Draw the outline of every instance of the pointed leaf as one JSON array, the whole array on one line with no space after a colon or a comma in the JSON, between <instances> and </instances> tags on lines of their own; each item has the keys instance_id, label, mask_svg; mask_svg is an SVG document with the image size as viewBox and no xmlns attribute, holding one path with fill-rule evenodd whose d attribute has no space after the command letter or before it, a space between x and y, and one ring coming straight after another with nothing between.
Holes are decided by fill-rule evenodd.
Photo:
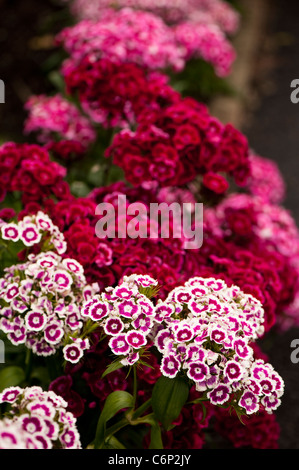
<instances>
[{"instance_id":1,"label":"pointed leaf","mask_svg":"<svg viewBox=\"0 0 299 470\"><path fill-rule=\"evenodd\" d=\"M102 375L101 378L103 378L107 375L125 366L119 361L121 360L117 360L108 365L106 369Z\"/></svg>"},{"instance_id":2,"label":"pointed leaf","mask_svg":"<svg viewBox=\"0 0 299 470\"><path fill-rule=\"evenodd\" d=\"M101 414L98 422L94 444L94 449L102 448L105 442L105 438L107 422L112 418L120 411L124 409L132 408L134 405L134 399L132 395L125 391L114 391L108 396L106 400Z\"/></svg>"},{"instance_id":3,"label":"pointed leaf","mask_svg":"<svg viewBox=\"0 0 299 470\"><path fill-rule=\"evenodd\" d=\"M157 420L161 422L165 430L169 430L173 422L179 415L183 406L187 401L189 394L189 386L183 377L177 377L173 379L163 376L161 376L155 384L152 395L152 408Z\"/></svg>"}]
</instances>

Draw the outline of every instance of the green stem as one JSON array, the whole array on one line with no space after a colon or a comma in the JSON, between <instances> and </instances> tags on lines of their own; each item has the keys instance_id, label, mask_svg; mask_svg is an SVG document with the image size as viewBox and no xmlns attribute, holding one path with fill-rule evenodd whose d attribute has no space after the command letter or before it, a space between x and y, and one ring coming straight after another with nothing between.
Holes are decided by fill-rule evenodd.
<instances>
[{"instance_id":1,"label":"green stem","mask_svg":"<svg viewBox=\"0 0 299 470\"><path fill-rule=\"evenodd\" d=\"M138 408L135 411L132 416L132 419L135 420L141 416L151 405L151 399L150 399L145 402Z\"/></svg>"},{"instance_id":2,"label":"green stem","mask_svg":"<svg viewBox=\"0 0 299 470\"><path fill-rule=\"evenodd\" d=\"M25 362L25 378L26 382L28 382L31 372L32 368L32 364L33 356L32 351L31 349L27 349L26 353Z\"/></svg>"},{"instance_id":3,"label":"green stem","mask_svg":"<svg viewBox=\"0 0 299 470\"><path fill-rule=\"evenodd\" d=\"M126 417L125 417L107 429L105 435L105 442L110 439L110 438L120 430L130 424L131 424Z\"/></svg>"},{"instance_id":4,"label":"green stem","mask_svg":"<svg viewBox=\"0 0 299 470\"><path fill-rule=\"evenodd\" d=\"M133 396L134 400L133 402L135 408L137 397L137 374L136 365L134 365L133 368Z\"/></svg>"}]
</instances>

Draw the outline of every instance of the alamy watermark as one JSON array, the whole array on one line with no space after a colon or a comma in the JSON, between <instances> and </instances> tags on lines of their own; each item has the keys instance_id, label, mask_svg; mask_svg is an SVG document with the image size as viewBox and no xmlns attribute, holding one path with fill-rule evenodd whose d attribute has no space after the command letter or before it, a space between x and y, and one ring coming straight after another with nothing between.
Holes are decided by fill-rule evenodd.
<instances>
[{"instance_id":1,"label":"alamy watermark","mask_svg":"<svg viewBox=\"0 0 299 470\"><path fill-rule=\"evenodd\" d=\"M290 347L293 349L290 356L291 362L294 364L298 364L299 362L299 339L294 339L291 343Z\"/></svg>"},{"instance_id":2,"label":"alamy watermark","mask_svg":"<svg viewBox=\"0 0 299 470\"><path fill-rule=\"evenodd\" d=\"M106 202L100 203L96 209L95 214L101 216L96 224L95 229L97 237L101 239L107 238L129 238L133 239L140 238L161 239L178 238L184 241L184 249L198 249L202 246L203 240L203 203L197 203L193 204L187 203L180 204L175 202L169 204L165 202L157 203L150 203L148 206L141 202L137 202L128 204L125 195L118 195L117 204Z\"/></svg>"},{"instance_id":3,"label":"alamy watermark","mask_svg":"<svg viewBox=\"0 0 299 470\"><path fill-rule=\"evenodd\" d=\"M4 104L5 102L5 86L4 81L0 79L0 104Z\"/></svg>"},{"instance_id":4,"label":"alamy watermark","mask_svg":"<svg viewBox=\"0 0 299 470\"><path fill-rule=\"evenodd\" d=\"M294 88L290 96L291 102L294 104L298 104L299 102L299 79L293 79L291 83L291 88Z\"/></svg>"}]
</instances>

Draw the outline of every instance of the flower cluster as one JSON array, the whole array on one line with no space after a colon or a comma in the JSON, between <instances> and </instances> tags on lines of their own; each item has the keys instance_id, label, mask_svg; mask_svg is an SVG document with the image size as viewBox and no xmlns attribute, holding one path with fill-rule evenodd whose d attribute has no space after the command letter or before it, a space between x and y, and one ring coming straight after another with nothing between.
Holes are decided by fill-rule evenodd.
<instances>
[{"instance_id":1,"label":"flower cluster","mask_svg":"<svg viewBox=\"0 0 299 470\"><path fill-rule=\"evenodd\" d=\"M26 216L17 223L13 222L5 223L6 222L0 223L2 239L15 242L20 241L27 247L31 247L37 244L41 244L45 249L45 251L54 249L57 253L62 255L66 250L66 242L63 234L56 225L54 225L50 217L46 214L40 211L39 211L34 215Z\"/></svg>"},{"instance_id":2,"label":"flower cluster","mask_svg":"<svg viewBox=\"0 0 299 470\"><path fill-rule=\"evenodd\" d=\"M132 275L124 277L123 282L114 288L106 288L104 292L85 302L81 310L81 316L92 320L99 323L102 327L106 335L110 336L109 346L114 355L121 356L122 365L132 365L138 361L144 348L148 345L149 341L148 336L150 336L155 323L155 310L154 305L146 293L150 291L157 286L157 281L147 275Z\"/></svg>"},{"instance_id":3,"label":"flower cluster","mask_svg":"<svg viewBox=\"0 0 299 470\"><path fill-rule=\"evenodd\" d=\"M215 431L229 442L233 444L234 448L270 449L278 449L278 445L280 433L280 426L276 420L276 416L265 411L261 411L259 414L242 417L242 424L236 415L231 415L225 410L219 407L215 411Z\"/></svg>"},{"instance_id":4,"label":"flower cluster","mask_svg":"<svg viewBox=\"0 0 299 470\"><path fill-rule=\"evenodd\" d=\"M167 76L156 72L147 73L142 67L137 64L112 61L108 58L95 60L85 56L75 67L70 64L64 68L64 78L68 93L78 96L82 107L92 121L105 127L125 127L136 123L136 117L147 107L155 110L175 101L179 95L174 89L169 86Z\"/></svg>"},{"instance_id":5,"label":"flower cluster","mask_svg":"<svg viewBox=\"0 0 299 470\"><path fill-rule=\"evenodd\" d=\"M68 101L59 94L49 97L45 95L33 96L26 102L25 108L28 112L28 116L25 123L24 130L25 134L32 133L36 133L39 142L46 145L47 148L65 160L69 158L72 154L79 155L84 153L96 138L96 134L94 129L88 119L80 113L77 107Z\"/></svg>"},{"instance_id":6,"label":"flower cluster","mask_svg":"<svg viewBox=\"0 0 299 470\"><path fill-rule=\"evenodd\" d=\"M194 57L198 57L213 65L216 73L219 77L227 76L236 57L235 51L231 43L227 38L227 33L235 33L238 27L238 16L235 10L220 0L199 1L195 6L193 1L171 3L167 2L149 2L145 1L125 2L99 2L95 0L89 3L79 0L73 7L74 11L80 11L81 24L103 23L106 19L119 22L118 18L126 16L141 24L151 18L156 18L167 23L171 14L173 18L169 26L163 25L164 33L168 39L167 43L152 35L153 27L151 25L151 33L147 38L147 44L143 41L145 36L138 33L138 39L142 41L143 65L152 68L165 68L173 65L175 70L180 70L187 61ZM136 28L131 32L126 31L126 37L129 44L125 55L122 42L122 49L114 47L118 43L119 36L112 36L107 43L110 49L113 44L112 55L121 59L125 56L126 60L136 62L136 58L132 51L136 52L135 41L137 37ZM93 40L91 46L95 52L103 48L102 42ZM161 56L169 57L164 62L153 60L153 55L159 51ZM74 51L72 42L67 51L72 54L78 54L78 46ZM180 54L175 57L172 48L176 44ZM101 29L98 34L107 35L107 31ZM145 57L145 46L148 47L148 57ZM68 31L67 43L70 44ZM116 6L120 8L115 10L111 8ZM109 22L110 36L112 28ZM83 48L86 54L86 43ZM140 53L139 62L142 57ZM178 17L174 21L174 16ZM152 46L154 37L155 42Z\"/></svg>"},{"instance_id":7,"label":"flower cluster","mask_svg":"<svg viewBox=\"0 0 299 470\"><path fill-rule=\"evenodd\" d=\"M213 66L216 74L220 77L225 77L229 75L233 64L236 58L236 53L234 48L221 29L216 25L210 25L200 21L197 23L192 21L179 24L174 28L174 32L177 42L184 46L186 52L185 57L186 63L192 58L200 58Z\"/></svg>"},{"instance_id":8,"label":"flower cluster","mask_svg":"<svg viewBox=\"0 0 299 470\"><path fill-rule=\"evenodd\" d=\"M284 389L283 381L270 364L266 363L262 360L255 360L250 344L263 334L264 311L260 302L252 296L244 294L237 286L228 287L223 280L196 277L191 279L183 286L173 290L164 302L158 302L156 310L163 318L165 325L155 336L155 345L162 354L161 369L163 375L174 379L181 371L194 383L197 391L205 394L206 398L214 405L224 405L237 407L246 414L256 413L261 408L270 413L279 406Z\"/></svg>"},{"instance_id":9,"label":"flower cluster","mask_svg":"<svg viewBox=\"0 0 299 470\"><path fill-rule=\"evenodd\" d=\"M4 200L6 194L14 191L18 191L22 193L22 199L23 203L33 201L38 202L42 202L53 195L59 200L71 198L69 187L64 178L67 170L55 162L51 161L48 151L45 148L35 144L20 144L9 142L0 146L0 182L1 186L0 193L0 201Z\"/></svg>"},{"instance_id":10,"label":"flower cluster","mask_svg":"<svg viewBox=\"0 0 299 470\"><path fill-rule=\"evenodd\" d=\"M267 202L275 204L280 204L283 202L286 192L286 186L283 177L277 164L273 161L251 152L249 156L251 169L247 187L250 194L261 197Z\"/></svg>"},{"instance_id":11,"label":"flower cluster","mask_svg":"<svg viewBox=\"0 0 299 470\"><path fill-rule=\"evenodd\" d=\"M275 253L281 259L285 266L285 275L280 281L285 284L284 288L285 294L288 290L287 285L294 285L296 293L299 276L299 232L294 219L290 213L283 207L267 201L266 197L235 193L226 198L217 208L206 211L206 219L213 231L226 239L235 238L240 239L240 243L244 248L244 237L249 245L257 240L264 248L264 253ZM280 315L278 319L278 324L285 329L290 324L297 325L298 308L297 295L293 301L290 297L288 304L284 309L284 315Z\"/></svg>"},{"instance_id":12,"label":"flower cluster","mask_svg":"<svg viewBox=\"0 0 299 470\"><path fill-rule=\"evenodd\" d=\"M81 444L76 419L70 412L66 410L67 404L63 398L51 391L44 392L41 387L37 386L27 387L23 389L18 387L9 387L3 390L0 395L0 403L8 405L10 409L5 413L5 417L0 423L0 449L81 449Z\"/></svg>"},{"instance_id":13,"label":"flower cluster","mask_svg":"<svg viewBox=\"0 0 299 470\"><path fill-rule=\"evenodd\" d=\"M139 10L133 10L129 8L124 8L117 12L111 9L105 10L98 21L88 20L83 20L71 27L66 28L57 35L57 44L61 45L70 56L65 62L65 66L78 64L85 56L91 59L106 58L118 63L135 63L152 70L171 68L181 71L185 63L185 49L177 43L174 33L159 17L153 14Z\"/></svg>"},{"instance_id":14,"label":"flower cluster","mask_svg":"<svg viewBox=\"0 0 299 470\"><path fill-rule=\"evenodd\" d=\"M157 112L148 113L147 109L139 115L137 128L135 132L125 129L115 135L113 142L106 152L107 157L113 156L113 162L124 170L126 179L135 186L148 182L156 181L162 186L180 186L192 181L199 175L204 175L203 185L209 190L218 194L225 193L228 188L228 183L221 173L225 173L233 178L238 185L243 185L250 171L248 156L248 143L245 137L230 124L224 125L210 115L206 107L190 98L181 98L179 101Z\"/></svg>"},{"instance_id":15,"label":"flower cluster","mask_svg":"<svg viewBox=\"0 0 299 470\"><path fill-rule=\"evenodd\" d=\"M62 347L67 339L74 337L73 342L80 343L81 348L89 348L89 343L77 337L75 333L83 327L83 323L80 313L80 305L99 290L97 285L89 286L86 282L82 266L75 259L63 258L55 252L48 251L37 255L32 254L28 256L28 262L6 268L4 277L0 281L0 298L4 301L4 305L1 309L0 328L7 336L11 343L15 345L23 344L36 355L45 356L53 355L56 351Z\"/></svg>"},{"instance_id":16,"label":"flower cluster","mask_svg":"<svg viewBox=\"0 0 299 470\"><path fill-rule=\"evenodd\" d=\"M192 21L194 20L203 22L207 24L216 24L225 32L231 34L235 33L239 27L239 22L240 18L238 12L227 3L221 0L177 0L173 1L167 0L109 0L76 0L71 3L71 10L74 16L79 19L100 19L103 10L111 7L118 8L122 8L128 6L135 9L150 11L164 19L167 23L174 24L184 21Z\"/></svg>"}]
</instances>

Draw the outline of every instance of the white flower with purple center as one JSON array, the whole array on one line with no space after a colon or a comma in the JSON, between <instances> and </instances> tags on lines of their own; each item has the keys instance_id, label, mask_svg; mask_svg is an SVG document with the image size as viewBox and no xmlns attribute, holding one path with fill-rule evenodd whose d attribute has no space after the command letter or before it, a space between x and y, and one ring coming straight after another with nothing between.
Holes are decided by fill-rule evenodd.
<instances>
[{"instance_id":1,"label":"white flower with purple center","mask_svg":"<svg viewBox=\"0 0 299 470\"><path fill-rule=\"evenodd\" d=\"M281 404L281 400L274 394L268 396L264 396L261 400L261 403L264 407L267 412L271 413L277 409Z\"/></svg>"},{"instance_id":2,"label":"white flower with purple center","mask_svg":"<svg viewBox=\"0 0 299 470\"><path fill-rule=\"evenodd\" d=\"M232 383L242 379L245 373L245 370L237 361L231 360L226 363L224 370L224 375L228 383Z\"/></svg>"},{"instance_id":3,"label":"white flower with purple center","mask_svg":"<svg viewBox=\"0 0 299 470\"><path fill-rule=\"evenodd\" d=\"M63 348L63 352L64 358L67 362L70 362L74 364L78 363L83 356L84 352L83 349L77 344L73 343L68 345L67 345Z\"/></svg>"},{"instance_id":4,"label":"white flower with purple center","mask_svg":"<svg viewBox=\"0 0 299 470\"><path fill-rule=\"evenodd\" d=\"M142 298L137 300L137 303L140 307L143 313L147 316L152 317L154 314L155 316L155 309L153 304L149 299L145 298Z\"/></svg>"},{"instance_id":5,"label":"white flower with purple center","mask_svg":"<svg viewBox=\"0 0 299 470\"><path fill-rule=\"evenodd\" d=\"M10 386L12 387L5 388L5 389L0 395L0 403L5 402L14 403L17 399L22 391L22 390L20 387L16 386Z\"/></svg>"},{"instance_id":6,"label":"white flower with purple center","mask_svg":"<svg viewBox=\"0 0 299 470\"><path fill-rule=\"evenodd\" d=\"M59 291L63 291L68 290L70 289L73 282L73 278L72 277L67 271L61 270L56 270L54 276L53 281L54 279L55 286Z\"/></svg>"},{"instance_id":7,"label":"white flower with purple center","mask_svg":"<svg viewBox=\"0 0 299 470\"><path fill-rule=\"evenodd\" d=\"M175 288L172 293L174 301L179 303L186 304L193 299L193 296L191 292L185 288L181 287L177 288Z\"/></svg>"},{"instance_id":8,"label":"white flower with purple center","mask_svg":"<svg viewBox=\"0 0 299 470\"><path fill-rule=\"evenodd\" d=\"M127 343L135 349L139 349L147 344L147 341L145 336L142 332L134 330L132 330L127 333L126 334L126 339Z\"/></svg>"},{"instance_id":9,"label":"white flower with purple center","mask_svg":"<svg viewBox=\"0 0 299 470\"><path fill-rule=\"evenodd\" d=\"M95 302L92 302L90 306L88 308L88 315L94 322L100 321L108 315L110 311L110 307L108 303L104 301L100 300L99 300Z\"/></svg>"},{"instance_id":10,"label":"white flower with purple center","mask_svg":"<svg viewBox=\"0 0 299 470\"><path fill-rule=\"evenodd\" d=\"M262 393L266 395L271 395L275 390L275 383L270 379L265 378L260 381L260 385L262 390Z\"/></svg>"},{"instance_id":11,"label":"white flower with purple center","mask_svg":"<svg viewBox=\"0 0 299 470\"><path fill-rule=\"evenodd\" d=\"M37 225L41 230L46 231L52 232L53 231L55 226L49 216L39 211L35 217L35 221Z\"/></svg>"},{"instance_id":12,"label":"white flower with purple center","mask_svg":"<svg viewBox=\"0 0 299 470\"><path fill-rule=\"evenodd\" d=\"M28 411L32 414L34 414L40 416L44 416L53 419L56 413L56 410L53 404L49 401L41 401L37 398L33 400L27 405L27 407Z\"/></svg>"},{"instance_id":13,"label":"white flower with purple center","mask_svg":"<svg viewBox=\"0 0 299 470\"><path fill-rule=\"evenodd\" d=\"M125 300L131 299L131 298L136 292L131 289L126 287L122 285L119 286L115 288L113 293L115 297L117 297L121 299L127 299Z\"/></svg>"},{"instance_id":14,"label":"white flower with purple center","mask_svg":"<svg viewBox=\"0 0 299 470\"><path fill-rule=\"evenodd\" d=\"M69 429L64 430L60 437L60 441L63 447L63 448L72 449L77 448L80 441L79 436L78 430L74 429L71 428Z\"/></svg>"},{"instance_id":15,"label":"white flower with purple center","mask_svg":"<svg viewBox=\"0 0 299 470\"><path fill-rule=\"evenodd\" d=\"M27 333L26 328L23 323L20 325L14 324L13 331L11 332L7 335L12 344L16 345L23 344L26 342L26 335Z\"/></svg>"},{"instance_id":16,"label":"white flower with purple center","mask_svg":"<svg viewBox=\"0 0 299 470\"><path fill-rule=\"evenodd\" d=\"M254 379L261 381L269 377L269 370L263 362L260 362L256 361L252 368L251 372Z\"/></svg>"},{"instance_id":17,"label":"white flower with purple center","mask_svg":"<svg viewBox=\"0 0 299 470\"><path fill-rule=\"evenodd\" d=\"M42 433L45 429L44 420L38 416L30 416L29 414L25 414L20 417L23 429L27 432L31 434Z\"/></svg>"},{"instance_id":18,"label":"white flower with purple center","mask_svg":"<svg viewBox=\"0 0 299 470\"><path fill-rule=\"evenodd\" d=\"M104 330L107 335L115 336L122 332L124 329L124 324L120 318L116 317L111 317L109 318L108 318L104 325Z\"/></svg>"},{"instance_id":19,"label":"white flower with purple center","mask_svg":"<svg viewBox=\"0 0 299 470\"><path fill-rule=\"evenodd\" d=\"M219 327L216 326L216 327L213 326L210 332L210 336L211 340L215 341L216 343L221 344L227 339L227 333L223 328Z\"/></svg>"},{"instance_id":20,"label":"white flower with purple center","mask_svg":"<svg viewBox=\"0 0 299 470\"><path fill-rule=\"evenodd\" d=\"M163 329L158 332L155 338L155 345L159 352L163 353L165 348L167 344L171 339L171 334L169 330L165 329Z\"/></svg>"},{"instance_id":21,"label":"white flower with purple center","mask_svg":"<svg viewBox=\"0 0 299 470\"><path fill-rule=\"evenodd\" d=\"M161 366L161 370L164 376L171 378L174 378L177 374L179 370L181 365L180 362L175 355L171 354L167 356L164 356L162 359Z\"/></svg>"},{"instance_id":22,"label":"white flower with purple center","mask_svg":"<svg viewBox=\"0 0 299 470\"><path fill-rule=\"evenodd\" d=\"M174 336L176 341L180 343L181 342L188 342L192 340L195 335L195 334L192 328L187 324L185 324L182 322L183 323L179 325L177 329L175 329Z\"/></svg>"},{"instance_id":23,"label":"white flower with purple center","mask_svg":"<svg viewBox=\"0 0 299 470\"><path fill-rule=\"evenodd\" d=\"M25 318L25 324L28 331L39 331L43 330L47 322L47 316L41 311L30 311L26 313Z\"/></svg>"},{"instance_id":24,"label":"white flower with purple center","mask_svg":"<svg viewBox=\"0 0 299 470\"><path fill-rule=\"evenodd\" d=\"M135 300L127 299L129 300L124 300L118 303L117 303L116 307L120 316L130 319L135 317L141 313L141 307L137 304L133 301Z\"/></svg>"},{"instance_id":25,"label":"white flower with purple center","mask_svg":"<svg viewBox=\"0 0 299 470\"><path fill-rule=\"evenodd\" d=\"M186 359L188 363L198 361L203 362L204 360L207 356L207 351L203 348L195 344L191 344L187 346L186 353Z\"/></svg>"},{"instance_id":26,"label":"white flower with purple center","mask_svg":"<svg viewBox=\"0 0 299 470\"><path fill-rule=\"evenodd\" d=\"M13 310L18 312L20 313L24 313L28 308L26 304L22 300L14 298L11 303Z\"/></svg>"},{"instance_id":27,"label":"white flower with purple center","mask_svg":"<svg viewBox=\"0 0 299 470\"><path fill-rule=\"evenodd\" d=\"M146 334L150 332L153 326L153 322L151 318L141 313L136 318L132 323L132 325L136 330L140 330L141 332Z\"/></svg>"},{"instance_id":28,"label":"white flower with purple center","mask_svg":"<svg viewBox=\"0 0 299 470\"><path fill-rule=\"evenodd\" d=\"M199 316L208 312L209 308L208 304L206 304L197 300L192 300L192 298L188 304L188 307L191 312L194 316Z\"/></svg>"},{"instance_id":29,"label":"white flower with purple center","mask_svg":"<svg viewBox=\"0 0 299 470\"><path fill-rule=\"evenodd\" d=\"M74 259L66 258L62 260L62 264L67 270L76 274L83 274L84 272L84 270L81 264L75 260Z\"/></svg>"},{"instance_id":30,"label":"white flower with purple center","mask_svg":"<svg viewBox=\"0 0 299 470\"><path fill-rule=\"evenodd\" d=\"M47 419L44 418L45 433L48 438L54 441L58 439L59 433L59 424L54 421Z\"/></svg>"},{"instance_id":31,"label":"white flower with purple center","mask_svg":"<svg viewBox=\"0 0 299 470\"><path fill-rule=\"evenodd\" d=\"M203 363L198 361L196 362L192 362L188 364L187 376L192 380L194 380L194 382L202 382L208 378L209 372L209 368Z\"/></svg>"},{"instance_id":32,"label":"white flower with purple center","mask_svg":"<svg viewBox=\"0 0 299 470\"><path fill-rule=\"evenodd\" d=\"M1 226L1 232L2 238L6 240L10 240L14 242L16 242L18 241L20 237L20 233L18 225L14 223L8 223Z\"/></svg>"},{"instance_id":33,"label":"white flower with purple center","mask_svg":"<svg viewBox=\"0 0 299 470\"><path fill-rule=\"evenodd\" d=\"M53 322L53 321L45 327L44 332L44 337L48 344L56 345L60 343L64 335L63 323L57 321Z\"/></svg>"},{"instance_id":34,"label":"white flower with purple center","mask_svg":"<svg viewBox=\"0 0 299 470\"><path fill-rule=\"evenodd\" d=\"M127 341L126 338L126 334L118 334L117 336L113 337L109 340L109 346L113 353L117 355L124 355L128 354L130 350L130 346Z\"/></svg>"},{"instance_id":35,"label":"white flower with purple center","mask_svg":"<svg viewBox=\"0 0 299 470\"><path fill-rule=\"evenodd\" d=\"M246 413L250 415L259 411L259 400L257 396L253 393L250 391L245 391L239 401L239 405L246 410Z\"/></svg>"},{"instance_id":36,"label":"white flower with purple center","mask_svg":"<svg viewBox=\"0 0 299 470\"><path fill-rule=\"evenodd\" d=\"M215 405L221 405L229 401L231 391L230 387L227 385L221 384L217 386L207 394L208 398L209 398L211 403Z\"/></svg>"},{"instance_id":37,"label":"white flower with purple center","mask_svg":"<svg viewBox=\"0 0 299 470\"><path fill-rule=\"evenodd\" d=\"M42 237L42 236L35 224L28 223L21 228L20 233L20 240L27 246L32 246L40 242Z\"/></svg>"},{"instance_id":38,"label":"white flower with purple center","mask_svg":"<svg viewBox=\"0 0 299 470\"><path fill-rule=\"evenodd\" d=\"M50 257L44 256L43 258L38 260L37 263L39 266L45 269L48 269L53 268L58 264L52 259L54 258Z\"/></svg>"},{"instance_id":39,"label":"white flower with purple center","mask_svg":"<svg viewBox=\"0 0 299 470\"><path fill-rule=\"evenodd\" d=\"M254 379L250 378L251 379L246 380L245 384L247 389L251 391L251 392L257 396L261 395L262 393L262 388L259 382Z\"/></svg>"},{"instance_id":40,"label":"white flower with purple center","mask_svg":"<svg viewBox=\"0 0 299 470\"><path fill-rule=\"evenodd\" d=\"M125 366L131 366L133 365L139 360L140 356L138 351L133 351L135 352L130 352L127 356L119 361Z\"/></svg>"},{"instance_id":41,"label":"white flower with purple center","mask_svg":"<svg viewBox=\"0 0 299 470\"><path fill-rule=\"evenodd\" d=\"M242 359L249 359L252 355L252 350L248 345L248 344L244 339L240 338L237 338L233 343L233 348L237 355Z\"/></svg>"},{"instance_id":42,"label":"white flower with purple center","mask_svg":"<svg viewBox=\"0 0 299 470\"><path fill-rule=\"evenodd\" d=\"M19 287L17 283L13 283L9 285L8 286L4 295L4 299L8 302L12 301L14 298L18 296L19 292Z\"/></svg>"},{"instance_id":43,"label":"white flower with purple center","mask_svg":"<svg viewBox=\"0 0 299 470\"><path fill-rule=\"evenodd\" d=\"M160 323L165 319L170 318L175 312L175 305L169 302L164 302L160 299L159 298L156 306L155 309L155 320Z\"/></svg>"},{"instance_id":44,"label":"white flower with purple center","mask_svg":"<svg viewBox=\"0 0 299 470\"><path fill-rule=\"evenodd\" d=\"M127 282L133 279L136 284L145 288L146 288L159 285L158 284L158 281L152 278L151 276L147 275L131 275L133 276L124 277L124 281Z\"/></svg>"}]
</instances>

